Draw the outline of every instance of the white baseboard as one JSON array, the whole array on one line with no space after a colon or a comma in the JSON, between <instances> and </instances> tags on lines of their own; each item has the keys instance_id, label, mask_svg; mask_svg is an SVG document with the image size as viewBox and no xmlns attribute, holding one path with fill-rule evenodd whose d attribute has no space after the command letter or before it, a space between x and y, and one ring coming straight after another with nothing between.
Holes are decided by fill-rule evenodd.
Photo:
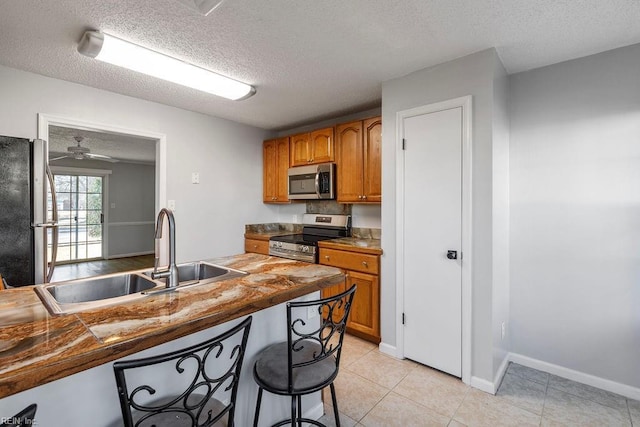
<instances>
[{"instance_id":1,"label":"white baseboard","mask_svg":"<svg viewBox=\"0 0 640 427\"><path fill-rule=\"evenodd\" d=\"M502 381L502 379L506 373L510 359L509 358L509 354L506 354L492 382L478 377L472 376L470 384L473 387L485 392L495 395Z\"/></svg>"},{"instance_id":2,"label":"white baseboard","mask_svg":"<svg viewBox=\"0 0 640 427\"><path fill-rule=\"evenodd\" d=\"M608 391L636 400L640 400L640 388L635 387L609 380L546 362L526 356L514 353L509 353L509 360L515 363L542 371Z\"/></svg>"},{"instance_id":3,"label":"white baseboard","mask_svg":"<svg viewBox=\"0 0 640 427\"><path fill-rule=\"evenodd\" d=\"M399 358L399 356L397 353L397 348L394 346L381 342L379 345L379 351L382 353L389 355L393 357Z\"/></svg>"},{"instance_id":4,"label":"white baseboard","mask_svg":"<svg viewBox=\"0 0 640 427\"><path fill-rule=\"evenodd\" d=\"M475 388L480 390L491 394L495 394L497 390L495 384L490 381L477 377L473 376L472 375L470 385Z\"/></svg>"},{"instance_id":5,"label":"white baseboard","mask_svg":"<svg viewBox=\"0 0 640 427\"><path fill-rule=\"evenodd\" d=\"M154 254L154 251L146 251L144 252L140 252L123 254L111 255L106 257L106 259L110 260L111 259L115 259L129 257L139 256L146 255L150 255Z\"/></svg>"}]
</instances>

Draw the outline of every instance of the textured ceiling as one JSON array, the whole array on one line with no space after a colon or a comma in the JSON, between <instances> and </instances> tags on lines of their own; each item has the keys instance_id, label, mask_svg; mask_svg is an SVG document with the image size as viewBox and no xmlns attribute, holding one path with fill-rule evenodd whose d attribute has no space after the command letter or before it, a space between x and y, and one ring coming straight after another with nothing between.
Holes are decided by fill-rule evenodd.
<instances>
[{"instance_id":1,"label":"textured ceiling","mask_svg":"<svg viewBox=\"0 0 640 427\"><path fill-rule=\"evenodd\" d=\"M184 0L0 0L0 63L7 66L270 129L282 129L380 105L381 82L491 47L496 48L508 72L513 73L640 42L640 0L229 0L224 0L208 17L199 13ZM153 79L81 56L75 48L85 29L100 30L257 86L257 94L246 100L235 102Z\"/></svg>"},{"instance_id":2,"label":"textured ceiling","mask_svg":"<svg viewBox=\"0 0 640 427\"><path fill-rule=\"evenodd\" d=\"M74 137L79 136L85 138L79 143L83 147L89 148L92 154L106 155L122 161L145 163L155 163L156 141L148 139L136 137L130 135L112 134L55 126L49 126L49 150L51 158L68 153L67 147L78 145ZM78 160L79 163L84 160Z\"/></svg>"}]
</instances>

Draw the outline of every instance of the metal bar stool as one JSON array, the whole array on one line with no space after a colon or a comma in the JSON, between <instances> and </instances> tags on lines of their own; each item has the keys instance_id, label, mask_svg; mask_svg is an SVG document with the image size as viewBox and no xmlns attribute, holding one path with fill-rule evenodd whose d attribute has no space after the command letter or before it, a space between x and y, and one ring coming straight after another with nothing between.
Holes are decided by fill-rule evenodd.
<instances>
[{"instance_id":1,"label":"metal bar stool","mask_svg":"<svg viewBox=\"0 0 640 427\"><path fill-rule=\"evenodd\" d=\"M3 419L4 423L0 425L0 427L24 427L31 426L35 425L35 415L37 408L37 404L31 404L17 414L12 417Z\"/></svg>"},{"instance_id":2,"label":"metal bar stool","mask_svg":"<svg viewBox=\"0 0 640 427\"><path fill-rule=\"evenodd\" d=\"M125 427L152 427L169 426L173 427L234 426L234 415L238 384L252 319L249 317L232 329L207 341L184 349L161 355L134 360L117 362L113 365ZM159 397L154 396L159 388L172 388L180 391L161 392Z\"/></svg>"},{"instance_id":3,"label":"metal bar stool","mask_svg":"<svg viewBox=\"0 0 640 427\"><path fill-rule=\"evenodd\" d=\"M302 396L319 391L330 385L336 425L340 427L340 422L335 390L333 383L338 374L343 338L356 287L354 284L348 291L338 295L314 301L287 303L287 323L288 333L287 342L273 344L260 352L254 366L254 378L259 387L254 422L254 427L258 426L259 415L263 390L280 395L291 396L291 419L275 423L273 427L288 424L301 426L303 422L323 427L323 423L302 417ZM309 321L309 313L317 314L320 320L318 323Z\"/></svg>"}]
</instances>

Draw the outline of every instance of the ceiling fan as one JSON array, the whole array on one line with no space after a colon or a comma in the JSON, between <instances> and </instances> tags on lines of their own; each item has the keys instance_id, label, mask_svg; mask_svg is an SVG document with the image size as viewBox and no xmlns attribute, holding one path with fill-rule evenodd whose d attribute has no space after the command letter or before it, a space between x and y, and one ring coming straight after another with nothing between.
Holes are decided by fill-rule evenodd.
<instances>
[{"instance_id":1,"label":"ceiling fan","mask_svg":"<svg viewBox=\"0 0 640 427\"><path fill-rule=\"evenodd\" d=\"M52 161L59 160L65 158L72 158L78 160L83 160L87 159L105 161L114 163L120 161L116 159L109 156L99 154L95 154L91 153L89 148L80 145L85 138L81 136L74 136L74 140L77 142L77 146L70 146L66 148L68 152L61 156L50 159Z\"/></svg>"}]
</instances>

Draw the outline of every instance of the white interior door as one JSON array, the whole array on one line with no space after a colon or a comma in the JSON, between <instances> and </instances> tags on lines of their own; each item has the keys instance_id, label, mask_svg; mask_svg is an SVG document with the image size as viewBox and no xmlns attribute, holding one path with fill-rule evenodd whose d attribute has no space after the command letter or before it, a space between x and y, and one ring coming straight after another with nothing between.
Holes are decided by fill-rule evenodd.
<instances>
[{"instance_id":1,"label":"white interior door","mask_svg":"<svg viewBox=\"0 0 640 427\"><path fill-rule=\"evenodd\" d=\"M403 123L403 135L406 145L404 152L404 198L403 202L404 220L403 232L404 322L404 356L411 359L459 377L462 373L462 280L461 257L462 233L462 155L463 115L462 106L404 118Z\"/></svg>"}]
</instances>

